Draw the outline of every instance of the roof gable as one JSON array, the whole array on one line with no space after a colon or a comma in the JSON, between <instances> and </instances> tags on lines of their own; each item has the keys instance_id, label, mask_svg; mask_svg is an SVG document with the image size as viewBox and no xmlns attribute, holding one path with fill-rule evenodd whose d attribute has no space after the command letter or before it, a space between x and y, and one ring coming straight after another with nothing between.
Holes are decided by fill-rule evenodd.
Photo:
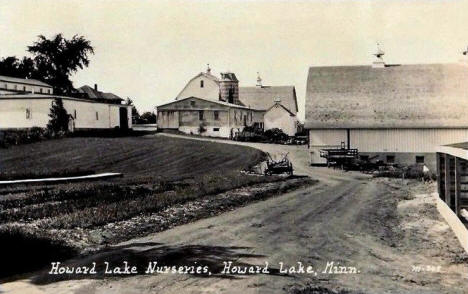
<instances>
[{"instance_id":1,"label":"roof gable","mask_svg":"<svg viewBox=\"0 0 468 294\"><path fill-rule=\"evenodd\" d=\"M428 64L424 65L404 65L390 66L383 68L373 68L369 66L310 67L308 77L306 95L306 128L425 128L468 127L468 67L457 64Z\"/></svg>"},{"instance_id":2,"label":"roof gable","mask_svg":"<svg viewBox=\"0 0 468 294\"><path fill-rule=\"evenodd\" d=\"M270 107L270 108L265 111L268 112L272 109L276 107L278 107L282 109L292 116L296 116L296 115L283 105L280 103L275 103L275 104Z\"/></svg>"},{"instance_id":3,"label":"roof gable","mask_svg":"<svg viewBox=\"0 0 468 294\"><path fill-rule=\"evenodd\" d=\"M298 111L297 100L294 86L264 86L258 87L239 87L239 99L244 105L254 109L266 111L276 103L275 100L279 98L281 99L281 104L291 112L295 115Z\"/></svg>"}]
</instances>

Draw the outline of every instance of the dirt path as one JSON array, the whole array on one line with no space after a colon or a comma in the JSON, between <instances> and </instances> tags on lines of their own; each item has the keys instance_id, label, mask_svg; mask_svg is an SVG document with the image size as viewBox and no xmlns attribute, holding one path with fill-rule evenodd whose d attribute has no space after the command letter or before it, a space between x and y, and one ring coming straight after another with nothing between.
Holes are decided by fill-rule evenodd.
<instances>
[{"instance_id":1,"label":"dirt path","mask_svg":"<svg viewBox=\"0 0 468 294\"><path fill-rule=\"evenodd\" d=\"M281 153L289 151L297 172L309 175L320 180L320 184L306 189L289 193L244 207L234 211L124 243L116 249L77 262L83 265L92 261L109 261L113 264L125 260L132 264L141 265L140 272L145 271L148 261L158 261L165 265L202 264L209 265L215 275L208 277L172 274L139 275L122 278L113 277L105 279L98 275L95 279L69 280L52 282L36 277L35 283L41 291L48 293L240 293L284 293L296 288L320 286L330 288L345 288L365 293L468 293L468 279L467 258L462 256L460 247L447 225L438 216L430 196L433 186L419 183L397 180L375 179L356 173L345 173L323 168L311 168L307 166L307 150L302 146L283 146L260 144L241 144L257 147L270 153ZM256 274L243 276L221 275L217 270L222 261L232 261L246 265L261 265L268 261L271 274ZM313 266L317 274L301 274L279 275L276 271L280 262L292 267L299 262ZM356 268L358 274L338 274L322 273L328 262Z\"/></svg>"}]
</instances>

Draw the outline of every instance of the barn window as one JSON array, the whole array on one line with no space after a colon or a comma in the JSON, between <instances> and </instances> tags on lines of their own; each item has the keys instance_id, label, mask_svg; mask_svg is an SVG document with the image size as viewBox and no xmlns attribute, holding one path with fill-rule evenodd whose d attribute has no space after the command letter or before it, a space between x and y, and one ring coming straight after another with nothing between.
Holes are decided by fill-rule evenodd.
<instances>
[{"instance_id":1,"label":"barn window","mask_svg":"<svg viewBox=\"0 0 468 294\"><path fill-rule=\"evenodd\" d=\"M193 100L191 100L190 103L191 106L195 106L195 101Z\"/></svg>"},{"instance_id":2,"label":"barn window","mask_svg":"<svg viewBox=\"0 0 468 294\"><path fill-rule=\"evenodd\" d=\"M26 119L31 119L31 110L28 108L26 108Z\"/></svg>"},{"instance_id":3,"label":"barn window","mask_svg":"<svg viewBox=\"0 0 468 294\"><path fill-rule=\"evenodd\" d=\"M96 120L99 120L99 115L97 111L96 114Z\"/></svg>"},{"instance_id":4,"label":"barn window","mask_svg":"<svg viewBox=\"0 0 468 294\"><path fill-rule=\"evenodd\" d=\"M215 120L219 120L219 112L218 111L214 111L214 118Z\"/></svg>"},{"instance_id":5,"label":"barn window","mask_svg":"<svg viewBox=\"0 0 468 294\"><path fill-rule=\"evenodd\" d=\"M213 131L218 132L219 132L220 128L213 128Z\"/></svg>"},{"instance_id":6,"label":"barn window","mask_svg":"<svg viewBox=\"0 0 468 294\"><path fill-rule=\"evenodd\" d=\"M387 155L386 158L386 162L389 163L394 163L395 161L395 156L393 155Z\"/></svg>"},{"instance_id":7,"label":"barn window","mask_svg":"<svg viewBox=\"0 0 468 294\"><path fill-rule=\"evenodd\" d=\"M416 163L423 164L424 162L424 156L416 156Z\"/></svg>"},{"instance_id":8,"label":"barn window","mask_svg":"<svg viewBox=\"0 0 468 294\"><path fill-rule=\"evenodd\" d=\"M203 120L204 119L204 115L203 110L200 110L199 113L199 120Z\"/></svg>"},{"instance_id":9,"label":"barn window","mask_svg":"<svg viewBox=\"0 0 468 294\"><path fill-rule=\"evenodd\" d=\"M204 82L202 79L200 82L200 87L203 88L204 86Z\"/></svg>"}]
</instances>

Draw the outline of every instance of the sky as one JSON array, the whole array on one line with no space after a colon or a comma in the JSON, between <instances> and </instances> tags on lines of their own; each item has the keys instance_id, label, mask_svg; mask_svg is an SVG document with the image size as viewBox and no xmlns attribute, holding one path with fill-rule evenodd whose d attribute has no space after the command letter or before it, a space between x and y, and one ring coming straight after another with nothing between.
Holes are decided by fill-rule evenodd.
<instances>
[{"instance_id":1,"label":"sky","mask_svg":"<svg viewBox=\"0 0 468 294\"><path fill-rule=\"evenodd\" d=\"M26 47L34 42L40 34L50 37L62 32L68 39L77 33L90 40L95 49L89 67L79 71L71 78L75 87L98 84L100 90L131 98L140 112L154 110L155 106L172 101L190 79L210 65L214 74L225 71L235 72L241 86L254 86L259 71L265 86L295 85L297 93L300 113L299 118L304 119L304 102L308 67L313 66L352 65L371 65L378 41L385 52L384 60L388 63L408 64L457 62L468 43L468 1L368 0L262 1L175 1L25 0L0 0L0 57L28 55Z\"/></svg>"}]
</instances>

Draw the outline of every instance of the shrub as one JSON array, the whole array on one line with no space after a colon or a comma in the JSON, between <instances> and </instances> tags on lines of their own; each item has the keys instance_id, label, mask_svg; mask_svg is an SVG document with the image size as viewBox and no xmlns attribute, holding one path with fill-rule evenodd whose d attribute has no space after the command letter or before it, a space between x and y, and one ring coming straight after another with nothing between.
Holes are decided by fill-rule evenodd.
<instances>
[{"instance_id":1,"label":"shrub","mask_svg":"<svg viewBox=\"0 0 468 294\"><path fill-rule=\"evenodd\" d=\"M21 130L9 130L0 132L0 147L6 148L12 145L18 145L32 143L44 140L53 137L50 132L46 129L37 127L33 127L33 128Z\"/></svg>"},{"instance_id":2,"label":"shrub","mask_svg":"<svg viewBox=\"0 0 468 294\"><path fill-rule=\"evenodd\" d=\"M282 143L286 142L289 138L289 136L282 131L283 130L277 128L273 128L273 129L266 130L264 134L271 142L276 143Z\"/></svg>"}]
</instances>

